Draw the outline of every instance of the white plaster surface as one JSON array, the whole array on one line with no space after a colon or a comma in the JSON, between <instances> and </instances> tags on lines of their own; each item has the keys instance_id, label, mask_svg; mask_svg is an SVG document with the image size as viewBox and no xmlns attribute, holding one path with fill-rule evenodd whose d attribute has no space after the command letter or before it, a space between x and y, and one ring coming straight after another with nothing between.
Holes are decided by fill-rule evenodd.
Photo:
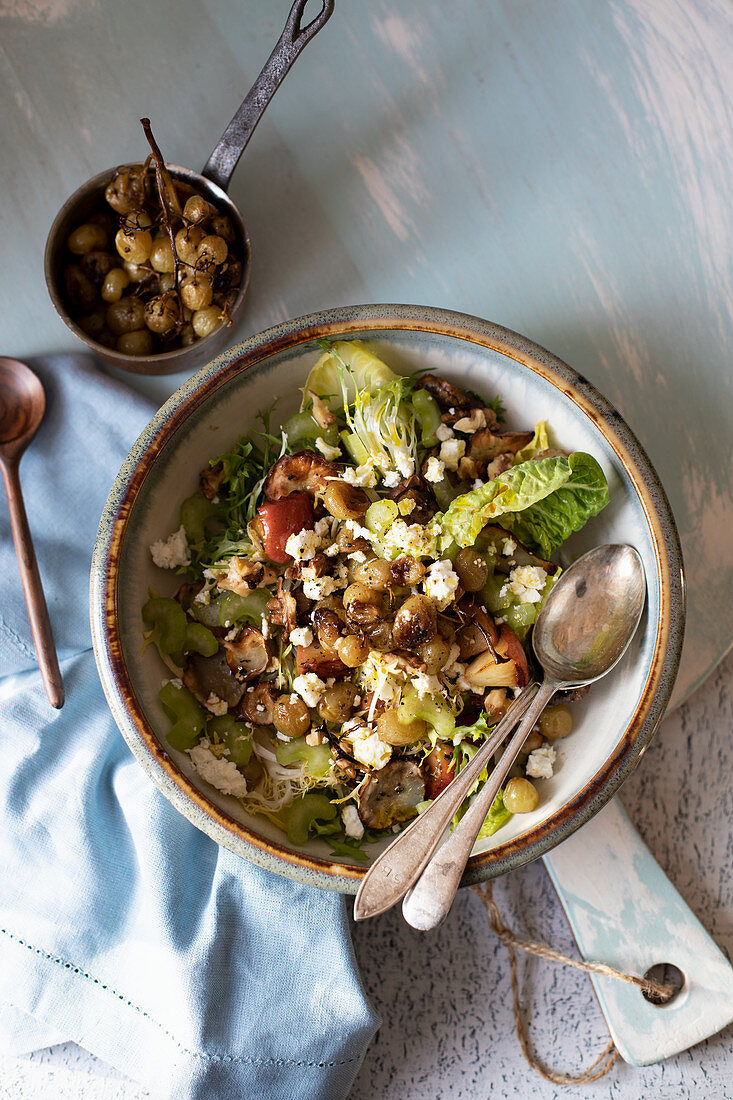
<instances>
[{"instance_id":1,"label":"white plaster surface","mask_svg":"<svg viewBox=\"0 0 733 1100\"><path fill-rule=\"evenodd\" d=\"M398 909L355 929L356 952L368 991L383 1016L383 1025L367 1053L349 1100L560 1100L572 1096L592 1100L733 1100L733 1027L667 1061L640 1070L619 1062L604 1080L574 1090L545 1083L526 1066L514 1034L507 953L490 930L479 900L466 890L460 894L445 926L425 936L405 926ZM733 680L732 655L679 710L666 718L639 767L623 788L623 800L630 816L660 864L710 934L730 958L733 953L733 875L731 871ZM531 958L520 959L520 980L534 1051L552 1067L565 1073L587 1066L608 1042L603 1019L588 980L576 971ZM0 1060L0 1100L139 1100L152 1094L69 1043L21 1058ZM572 955L575 950L570 930L540 861L496 882L495 895L504 917L520 937L542 940Z\"/></svg>"}]
</instances>

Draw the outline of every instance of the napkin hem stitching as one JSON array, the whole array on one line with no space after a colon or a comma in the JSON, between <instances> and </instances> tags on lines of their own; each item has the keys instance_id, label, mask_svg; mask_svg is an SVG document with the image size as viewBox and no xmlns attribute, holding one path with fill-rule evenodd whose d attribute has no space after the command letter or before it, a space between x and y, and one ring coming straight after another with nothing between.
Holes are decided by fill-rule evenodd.
<instances>
[{"instance_id":1,"label":"napkin hem stitching","mask_svg":"<svg viewBox=\"0 0 733 1100\"><path fill-rule=\"evenodd\" d=\"M21 636L14 631L5 621L0 615L0 626L25 656L32 658L35 663L36 658L36 654L28 645Z\"/></svg>"},{"instance_id":2,"label":"napkin hem stitching","mask_svg":"<svg viewBox=\"0 0 733 1100\"><path fill-rule=\"evenodd\" d=\"M170 1032L144 1009L137 1005L115 989L75 965L36 946L31 944L4 928L0 928L0 932L19 945L36 954L86 979L105 991L109 992L126 1005L131 1008L154 1025L177 1046L183 1055L206 1060L232 1062L253 1065L293 1066L311 1068L330 1068L349 1064L360 1059L350 1058L339 1061L315 1062L293 1059L265 1059L197 1051L187 1048Z\"/></svg>"}]
</instances>

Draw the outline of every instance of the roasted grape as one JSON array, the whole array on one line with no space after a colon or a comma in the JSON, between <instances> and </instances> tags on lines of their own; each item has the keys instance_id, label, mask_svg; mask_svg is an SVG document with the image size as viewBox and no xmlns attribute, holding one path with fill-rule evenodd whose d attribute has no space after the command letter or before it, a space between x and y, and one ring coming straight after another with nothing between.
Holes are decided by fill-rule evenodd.
<instances>
[{"instance_id":1,"label":"roasted grape","mask_svg":"<svg viewBox=\"0 0 733 1100\"><path fill-rule=\"evenodd\" d=\"M167 293L149 300L145 307L144 314L145 324L150 331L159 335L167 335L175 329L179 320L179 308L175 296L171 293Z\"/></svg>"},{"instance_id":2,"label":"roasted grape","mask_svg":"<svg viewBox=\"0 0 733 1100\"><path fill-rule=\"evenodd\" d=\"M118 267L109 271L104 280L101 290L101 296L104 301L111 303L119 301L124 291L131 282L128 272L123 268Z\"/></svg>"},{"instance_id":3,"label":"roasted grape","mask_svg":"<svg viewBox=\"0 0 733 1100\"><path fill-rule=\"evenodd\" d=\"M150 355L153 350L153 337L151 332L147 328L125 333L117 338L117 350L125 354L137 356Z\"/></svg>"},{"instance_id":4,"label":"roasted grape","mask_svg":"<svg viewBox=\"0 0 733 1100\"><path fill-rule=\"evenodd\" d=\"M218 306L212 305L194 312L191 323L194 333L198 338L202 338L208 335L216 329L222 322L222 313Z\"/></svg>"},{"instance_id":5,"label":"roasted grape","mask_svg":"<svg viewBox=\"0 0 733 1100\"><path fill-rule=\"evenodd\" d=\"M148 355L190 346L228 323L240 294L243 272L242 248L232 221L189 183L170 176L152 139L153 156L142 164L123 166L117 169L105 189L103 204L72 229L65 240L67 262L61 277L68 312L90 339L129 355Z\"/></svg>"}]
</instances>

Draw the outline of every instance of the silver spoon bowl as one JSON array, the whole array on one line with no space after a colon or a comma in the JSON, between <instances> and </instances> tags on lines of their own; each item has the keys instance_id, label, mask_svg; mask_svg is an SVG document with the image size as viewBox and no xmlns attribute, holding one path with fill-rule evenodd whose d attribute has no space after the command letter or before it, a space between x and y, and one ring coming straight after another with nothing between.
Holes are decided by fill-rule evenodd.
<instances>
[{"instance_id":1,"label":"silver spoon bowl","mask_svg":"<svg viewBox=\"0 0 733 1100\"><path fill-rule=\"evenodd\" d=\"M647 583L638 551L627 545L607 545L591 550L564 572L552 591L533 628L533 650L546 675L542 684L525 688L487 742L427 810L381 854L366 874L356 898L354 913L356 920L379 914L404 897L403 912L408 923L423 931L437 926L447 916L476 838L498 791L534 724L557 690L587 685L606 675L618 663L634 635L643 610ZM438 848L445 831L479 776L519 719L519 724L499 762L465 814L443 845Z\"/></svg>"}]
</instances>

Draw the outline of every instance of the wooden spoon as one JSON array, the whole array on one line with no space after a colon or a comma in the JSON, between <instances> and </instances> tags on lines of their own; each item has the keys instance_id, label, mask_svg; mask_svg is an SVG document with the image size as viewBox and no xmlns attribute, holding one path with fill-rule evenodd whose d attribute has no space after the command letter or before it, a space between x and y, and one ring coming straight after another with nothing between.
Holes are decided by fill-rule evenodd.
<instances>
[{"instance_id":1,"label":"wooden spoon","mask_svg":"<svg viewBox=\"0 0 733 1100\"><path fill-rule=\"evenodd\" d=\"M47 608L23 500L18 469L21 458L41 423L45 410L45 394L41 382L28 366L16 359L0 357L0 462L7 495L13 537L36 651L48 699L55 708L63 707L65 695Z\"/></svg>"}]
</instances>

